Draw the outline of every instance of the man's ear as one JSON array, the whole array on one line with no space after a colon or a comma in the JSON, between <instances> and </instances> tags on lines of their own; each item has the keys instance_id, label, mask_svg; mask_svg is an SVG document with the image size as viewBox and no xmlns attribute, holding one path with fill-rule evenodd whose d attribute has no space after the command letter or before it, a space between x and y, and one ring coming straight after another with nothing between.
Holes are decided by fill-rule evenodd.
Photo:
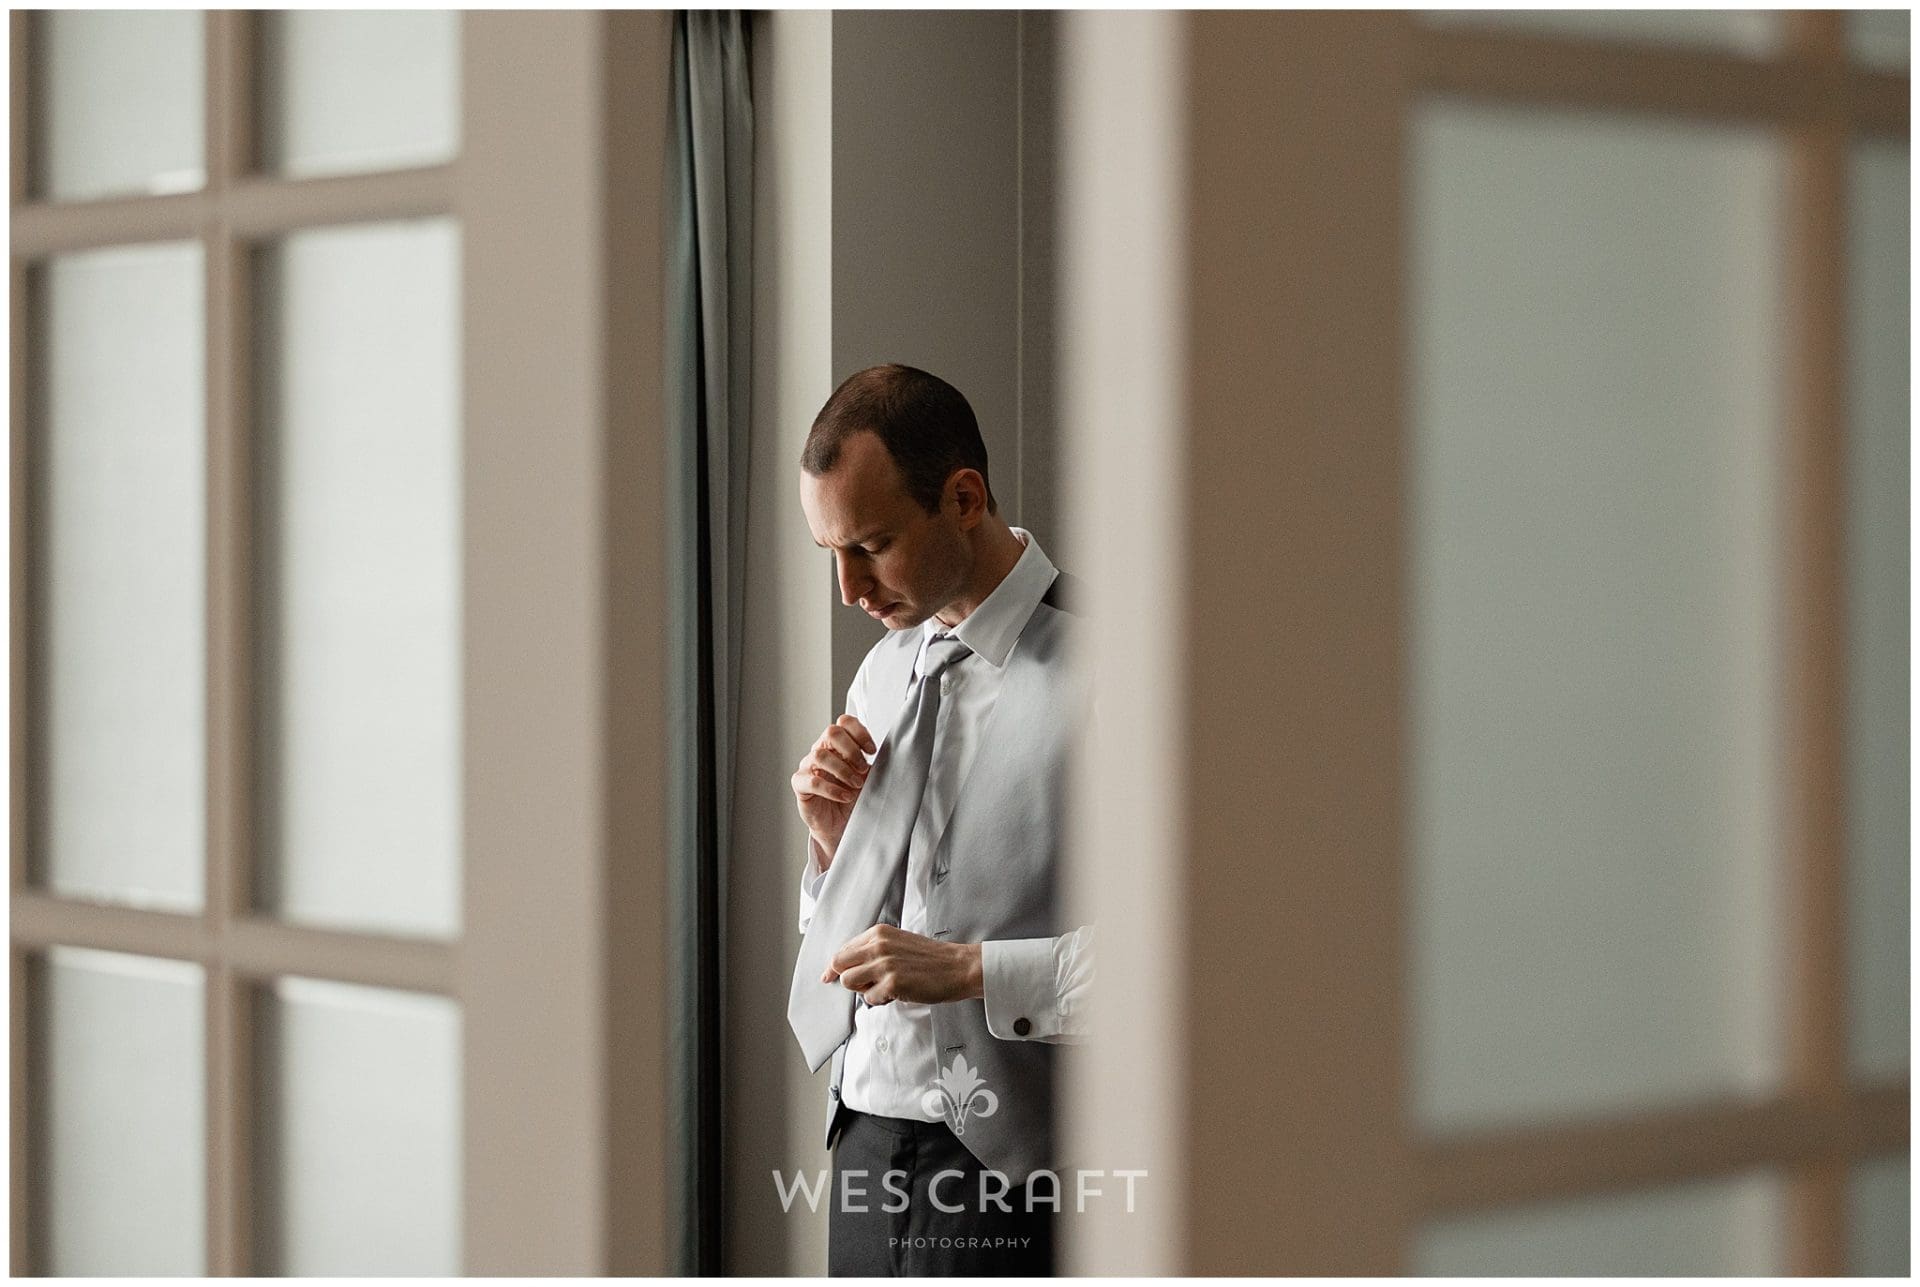
<instances>
[{"instance_id":1,"label":"man's ear","mask_svg":"<svg viewBox=\"0 0 1920 1287\"><path fill-rule=\"evenodd\" d=\"M984 480L978 471L963 467L950 476L947 485L948 497L955 503L962 528L966 530L976 525L987 514L987 493Z\"/></svg>"}]
</instances>

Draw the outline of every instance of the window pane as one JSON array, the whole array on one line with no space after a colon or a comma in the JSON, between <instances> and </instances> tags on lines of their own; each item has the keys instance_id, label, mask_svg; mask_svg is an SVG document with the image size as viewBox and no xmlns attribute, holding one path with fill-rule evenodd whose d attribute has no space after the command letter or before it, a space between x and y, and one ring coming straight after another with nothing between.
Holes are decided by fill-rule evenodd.
<instances>
[{"instance_id":1,"label":"window pane","mask_svg":"<svg viewBox=\"0 0 1920 1287\"><path fill-rule=\"evenodd\" d=\"M1416 1272L1430 1276L1622 1276L1655 1277L1740 1275L1765 1276L1784 1273L1781 1239L1786 1215L1782 1184L1767 1175L1728 1180L1714 1180L1640 1192L1536 1205L1434 1223L1426 1228L1416 1242Z\"/></svg>"},{"instance_id":2,"label":"window pane","mask_svg":"<svg viewBox=\"0 0 1920 1287\"><path fill-rule=\"evenodd\" d=\"M1622 10L1494 10L1431 11L1422 18L1435 24L1494 27L1554 36L1637 42L1717 50L1764 58L1774 52L1779 42L1779 14L1766 11L1642 9Z\"/></svg>"},{"instance_id":3,"label":"window pane","mask_svg":"<svg viewBox=\"0 0 1920 1287\"><path fill-rule=\"evenodd\" d=\"M1777 926L1776 398L1780 160L1762 134L1618 119L1439 105L1423 112L1415 131L1413 589L1415 1091L1419 1119L1433 1131L1620 1110L1773 1086L1781 979Z\"/></svg>"},{"instance_id":4,"label":"window pane","mask_svg":"<svg viewBox=\"0 0 1920 1287\"><path fill-rule=\"evenodd\" d=\"M39 115L34 187L38 194L64 200L194 190L204 185L204 15L195 11L67 11L35 14L33 34Z\"/></svg>"},{"instance_id":5,"label":"window pane","mask_svg":"<svg viewBox=\"0 0 1920 1287\"><path fill-rule=\"evenodd\" d=\"M201 249L189 244L118 249L56 258L42 274L38 498L41 692L41 879L61 894L183 909L201 906L204 840L205 598L204 293Z\"/></svg>"},{"instance_id":6,"label":"window pane","mask_svg":"<svg viewBox=\"0 0 1920 1287\"><path fill-rule=\"evenodd\" d=\"M1847 16L1849 46L1855 63L1865 68L1897 72L1906 72L1910 64L1910 12L1903 9L1883 9L1850 12Z\"/></svg>"},{"instance_id":7,"label":"window pane","mask_svg":"<svg viewBox=\"0 0 1920 1287\"><path fill-rule=\"evenodd\" d=\"M1880 1157L1854 1166L1851 1171L1849 1225L1849 1274L1857 1276L1908 1278L1910 1261L1910 1162L1905 1156Z\"/></svg>"},{"instance_id":8,"label":"window pane","mask_svg":"<svg viewBox=\"0 0 1920 1287\"><path fill-rule=\"evenodd\" d=\"M459 12L335 11L305 10L261 15L259 58L261 161L263 168L292 176L312 176L432 165L451 160L459 148Z\"/></svg>"},{"instance_id":9,"label":"window pane","mask_svg":"<svg viewBox=\"0 0 1920 1287\"><path fill-rule=\"evenodd\" d=\"M35 1270L54 1275L200 1275L205 1273L204 1048L202 971L194 964L61 946L50 950L39 974L44 1042L34 1103L41 1114L38 1175L45 1218L45 1259Z\"/></svg>"},{"instance_id":10,"label":"window pane","mask_svg":"<svg viewBox=\"0 0 1920 1287\"><path fill-rule=\"evenodd\" d=\"M286 978L259 995L256 1011L260 1101L257 1219L259 1272L277 1275L456 1275L460 1273L460 1025L457 1005L444 998L304 978Z\"/></svg>"},{"instance_id":11,"label":"window pane","mask_svg":"<svg viewBox=\"0 0 1920 1287\"><path fill-rule=\"evenodd\" d=\"M1908 1068L1910 891L1909 764L1909 243L1908 156L1905 144L1886 140L1856 146L1851 187L1848 627L1850 696L1849 781L1851 1012L1851 1056L1855 1070L1865 1076L1897 1076Z\"/></svg>"},{"instance_id":12,"label":"window pane","mask_svg":"<svg viewBox=\"0 0 1920 1287\"><path fill-rule=\"evenodd\" d=\"M292 920L451 937L459 925L460 494L458 236L450 221L427 220L296 234L259 257L260 285L262 649L262 906Z\"/></svg>"}]
</instances>

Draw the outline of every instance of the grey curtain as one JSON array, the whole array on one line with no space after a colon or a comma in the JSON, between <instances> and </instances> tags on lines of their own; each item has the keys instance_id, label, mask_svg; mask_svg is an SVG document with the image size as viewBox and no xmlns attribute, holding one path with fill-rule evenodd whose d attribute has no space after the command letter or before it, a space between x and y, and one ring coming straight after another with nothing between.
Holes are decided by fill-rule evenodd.
<instances>
[{"instance_id":1,"label":"grey curtain","mask_svg":"<svg viewBox=\"0 0 1920 1287\"><path fill-rule=\"evenodd\" d=\"M668 364L675 584L672 715L685 752L673 756L674 1037L679 1273L721 1274L724 1134L722 1116L726 891L739 693L745 563L751 374L752 122L747 19L740 11L686 11L676 18L672 72L675 132L668 177L670 226Z\"/></svg>"}]
</instances>

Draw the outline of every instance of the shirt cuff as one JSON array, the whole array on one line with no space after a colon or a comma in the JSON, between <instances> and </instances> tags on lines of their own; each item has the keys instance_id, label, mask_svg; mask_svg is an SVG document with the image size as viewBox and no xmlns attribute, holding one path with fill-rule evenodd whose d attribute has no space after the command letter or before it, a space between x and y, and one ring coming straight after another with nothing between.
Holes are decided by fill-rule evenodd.
<instances>
[{"instance_id":1,"label":"shirt cuff","mask_svg":"<svg viewBox=\"0 0 1920 1287\"><path fill-rule=\"evenodd\" d=\"M1056 939L1049 938L1013 940L989 940L981 944L983 993L987 1023L991 1035L1004 1040L1044 1040L1058 1037L1061 1032L1055 958Z\"/></svg>"},{"instance_id":2,"label":"shirt cuff","mask_svg":"<svg viewBox=\"0 0 1920 1287\"><path fill-rule=\"evenodd\" d=\"M804 936L810 922L825 875L821 862L822 855L817 842L810 835L808 843L808 857L802 873L799 904L799 930Z\"/></svg>"},{"instance_id":3,"label":"shirt cuff","mask_svg":"<svg viewBox=\"0 0 1920 1287\"><path fill-rule=\"evenodd\" d=\"M802 879L802 890L808 897L817 899L825 871L824 856L816 840L809 836L808 847L808 857Z\"/></svg>"}]
</instances>

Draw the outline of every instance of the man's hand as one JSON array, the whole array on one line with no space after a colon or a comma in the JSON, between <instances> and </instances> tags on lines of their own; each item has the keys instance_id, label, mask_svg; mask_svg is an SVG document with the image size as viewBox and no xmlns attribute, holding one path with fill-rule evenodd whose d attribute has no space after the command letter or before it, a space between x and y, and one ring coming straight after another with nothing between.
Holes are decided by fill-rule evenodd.
<instances>
[{"instance_id":1,"label":"man's hand","mask_svg":"<svg viewBox=\"0 0 1920 1287\"><path fill-rule=\"evenodd\" d=\"M975 943L949 943L912 933L888 924L877 925L852 938L833 956L821 982L838 981L851 990L861 993L870 1005L884 1005L896 1000L930 1004L979 998L983 996L981 944Z\"/></svg>"},{"instance_id":2,"label":"man's hand","mask_svg":"<svg viewBox=\"0 0 1920 1287\"><path fill-rule=\"evenodd\" d=\"M871 768L865 755L878 753L875 741L857 718L848 713L829 726L801 761L791 780L798 810L810 834L823 852L822 870L829 866Z\"/></svg>"}]
</instances>

